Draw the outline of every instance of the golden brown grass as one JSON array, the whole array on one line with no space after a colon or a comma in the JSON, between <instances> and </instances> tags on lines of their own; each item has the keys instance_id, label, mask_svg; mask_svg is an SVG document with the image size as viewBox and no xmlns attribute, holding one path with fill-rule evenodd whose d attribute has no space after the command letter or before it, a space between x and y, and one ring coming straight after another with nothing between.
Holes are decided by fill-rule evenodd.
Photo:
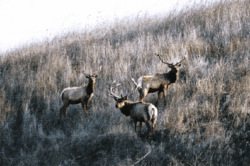
<instances>
[{"instance_id":1,"label":"golden brown grass","mask_svg":"<svg viewBox=\"0 0 250 166\"><path fill-rule=\"evenodd\" d=\"M5 155L4 162L17 161L25 158L22 163L45 164L72 164L79 165L83 162L90 164L106 163L108 165L126 165L133 164L149 151L148 147L152 148L152 152L145 159L140 162L141 165L195 165L248 165L250 160L248 156L250 136L249 112L250 106L249 96L250 92L249 54L250 50L250 2L245 0L232 0L210 4L193 6L179 12L172 12L165 16L147 16L134 20L128 17L111 25L101 26L91 31L70 33L66 35L54 38L51 42L36 44L6 53L1 56L0 69L1 80L0 97L2 132L2 139L5 144L0 152ZM108 95L107 90L109 85L115 80L119 81L122 85L118 92L125 95L131 92L134 87L130 77L137 78L143 75L152 75L158 72L164 72L169 70L166 65L161 63L154 53L160 53L164 60L174 64L185 56L177 83L171 86L167 94L167 103L162 99L159 104L159 117L156 124L156 139L153 143L146 139L145 135L139 136L134 133L133 127L125 117L114 107L115 103ZM68 110L69 120L58 122L58 112L61 105L59 94L67 86L78 86L87 82L82 72L93 73L102 65L102 70L96 82L96 92L90 103L90 109L87 117L82 117L81 106L70 106ZM156 94L149 94L144 101L156 103ZM54 141L50 154L46 149L47 145L45 140L50 143ZM15 147L20 144L18 153L6 145ZM38 141L28 144L26 140L34 140L30 137L36 137ZM20 135L20 142L10 141ZM139 95L135 94L130 100L138 100ZM22 157L9 157L12 152ZM14 132L17 128L23 132ZM63 152L67 150L68 154Z\"/></svg>"}]
</instances>

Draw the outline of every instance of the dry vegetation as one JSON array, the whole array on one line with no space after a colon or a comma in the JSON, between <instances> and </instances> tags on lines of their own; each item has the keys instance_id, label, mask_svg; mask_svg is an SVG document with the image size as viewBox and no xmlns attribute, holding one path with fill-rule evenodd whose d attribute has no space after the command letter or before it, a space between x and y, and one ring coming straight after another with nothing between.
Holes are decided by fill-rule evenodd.
<instances>
[{"instance_id":1,"label":"dry vegetation","mask_svg":"<svg viewBox=\"0 0 250 166\"><path fill-rule=\"evenodd\" d=\"M249 117L250 103L250 69L250 0L230 0L211 4L195 5L179 12L173 12L164 16L145 17L118 21L111 25L101 26L89 32L76 32L55 38L51 41L32 45L1 55L0 68L0 100L1 136L0 159L3 165L131 165L135 163L151 150L151 152L136 165L250 165L249 153L250 149L250 121ZM115 80L123 84L118 92L125 95L135 89L130 77L137 79L143 75L153 75L158 72L164 72L169 70L153 53L160 53L165 62L176 62L185 56L177 83L171 86L167 93L166 104L162 98L158 105L159 114L156 124L155 140L148 140L147 135L147 130L144 125L141 137L134 132L134 128L129 118L125 118L115 106L115 101L108 94L108 86ZM96 81L96 89L95 94L90 103L88 113L83 118L80 104L68 107L67 120L59 120L59 110L62 104L59 97L60 92L65 88L71 86L79 86L87 82L81 71L92 74L100 65L103 69ZM143 100L155 103L157 94L150 94ZM135 93L129 100L133 101L138 100L139 94Z\"/></svg>"}]
</instances>

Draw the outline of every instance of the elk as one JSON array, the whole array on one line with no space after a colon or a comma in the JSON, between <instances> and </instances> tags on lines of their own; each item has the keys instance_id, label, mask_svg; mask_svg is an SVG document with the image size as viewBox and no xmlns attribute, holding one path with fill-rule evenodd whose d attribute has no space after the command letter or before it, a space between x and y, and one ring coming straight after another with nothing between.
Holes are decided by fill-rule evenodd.
<instances>
[{"instance_id":1,"label":"elk","mask_svg":"<svg viewBox=\"0 0 250 166\"><path fill-rule=\"evenodd\" d=\"M171 64L167 62L163 62L163 61L158 53L154 55L158 56L162 63L167 64L168 66L171 70L167 73L158 73L153 76L143 76L139 78L137 84L133 78L132 79L132 80L136 86L137 87L133 90L135 91L137 88L140 94L139 101L143 101L143 100L149 92L150 93L158 92L158 94L157 105L163 91L164 95L164 100L165 102L166 95L170 85L177 82L178 76L178 69L181 65L181 63L184 59L184 58L179 62L175 64L171 63Z\"/></svg>"},{"instance_id":2,"label":"elk","mask_svg":"<svg viewBox=\"0 0 250 166\"><path fill-rule=\"evenodd\" d=\"M61 93L60 98L61 98L63 102L63 106L60 109L60 120L62 113L64 116L66 120L67 118L66 114L68 106L71 104L77 104L81 103L82 109L83 109L83 113L87 110L87 106L89 102L93 96L93 94L95 91L95 80L98 76L98 74L93 74L93 75L82 73L86 75L85 76L89 81L87 85L83 85L79 87L69 87L64 89Z\"/></svg>"},{"instance_id":3,"label":"elk","mask_svg":"<svg viewBox=\"0 0 250 166\"><path fill-rule=\"evenodd\" d=\"M137 129L137 123L139 120L140 124L140 132L141 134L142 122L145 122L149 132L149 136L151 133L151 128L149 122L153 123L152 124L152 129L154 134L154 131L155 125L157 118L158 111L157 109L154 105L150 103L138 102L134 102L128 101L128 96L132 95L134 93L132 92L131 94L124 97L121 94L121 97L116 96L113 92L113 89L121 84L116 84L116 86L114 86L112 85L116 82L115 81L110 85L109 95L113 97L115 100L117 102L115 107L119 109L120 109L121 113L125 115L126 116L130 116L133 121L134 121L135 127L135 132Z\"/></svg>"}]
</instances>

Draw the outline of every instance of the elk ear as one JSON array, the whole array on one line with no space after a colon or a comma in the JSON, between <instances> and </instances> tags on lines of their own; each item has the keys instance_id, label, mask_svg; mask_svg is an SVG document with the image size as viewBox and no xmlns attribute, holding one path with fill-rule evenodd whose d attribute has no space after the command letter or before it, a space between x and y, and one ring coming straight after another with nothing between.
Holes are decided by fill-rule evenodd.
<instances>
[{"instance_id":1,"label":"elk ear","mask_svg":"<svg viewBox=\"0 0 250 166\"><path fill-rule=\"evenodd\" d=\"M179 63L175 66L180 67L181 67L181 63Z\"/></svg>"},{"instance_id":2,"label":"elk ear","mask_svg":"<svg viewBox=\"0 0 250 166\"><path fill-rule=\"evenodd\" d=\"M167 64L169 68L173 68L173 65L171 64Z\"/></svg>"}]
</instances>

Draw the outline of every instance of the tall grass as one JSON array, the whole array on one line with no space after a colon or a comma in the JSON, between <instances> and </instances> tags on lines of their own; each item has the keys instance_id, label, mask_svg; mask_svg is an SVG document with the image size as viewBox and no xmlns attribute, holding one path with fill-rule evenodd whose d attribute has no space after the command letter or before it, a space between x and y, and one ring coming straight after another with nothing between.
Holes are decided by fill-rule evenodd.
<instances>
[{"instance_id":1,"label":"tall grass","mask_svg":"<svg viewBox=\"0 0 250 166\"><path fill-rule=\"evenodd\" d=\"M6 53L1 56L0 67L1 145L0 154L2 165L131 165L137 162L150 151L152 152L136 165L249 165L250 135L249 111L250 107L249 95L250 74L249 70L250 38L250 2L246 0L231 0L208 4L194 5L179 12L174 11L167 15L147 16L140 18L126 18L111 25L101 26L91 31L69 33L63 36L55 37L52 41L36 44ZM153 75L158 72L168 72L167 66L161 63L154 53L159 53L166 62L174 63L185 57L180 70L179 79L167 92L166 104L162 98L158 106L159 114L156 126L155 140L147 139L147 130L144 125L142 135L135 134L133 126L129 118L125 118L115 107L115 101L106 93L109 86L115 79L122 84L115 93L125 95L131 92L134 87L131 81L131 76L136 79L143 75ZM59 110L62 105L59 96L63 89L70 86L79 86L88 82L82 73L95 73L101 65L103 69L97 79L95 94L90 103L90 109L83 117L81 105L70 105L67 113L68 119L59 121ZM150 94L143 100L147 102L156 103L157 94ZM137 93L129 99L134 101L138 100L139 95Z\"/></svg>"}]
</instances>

